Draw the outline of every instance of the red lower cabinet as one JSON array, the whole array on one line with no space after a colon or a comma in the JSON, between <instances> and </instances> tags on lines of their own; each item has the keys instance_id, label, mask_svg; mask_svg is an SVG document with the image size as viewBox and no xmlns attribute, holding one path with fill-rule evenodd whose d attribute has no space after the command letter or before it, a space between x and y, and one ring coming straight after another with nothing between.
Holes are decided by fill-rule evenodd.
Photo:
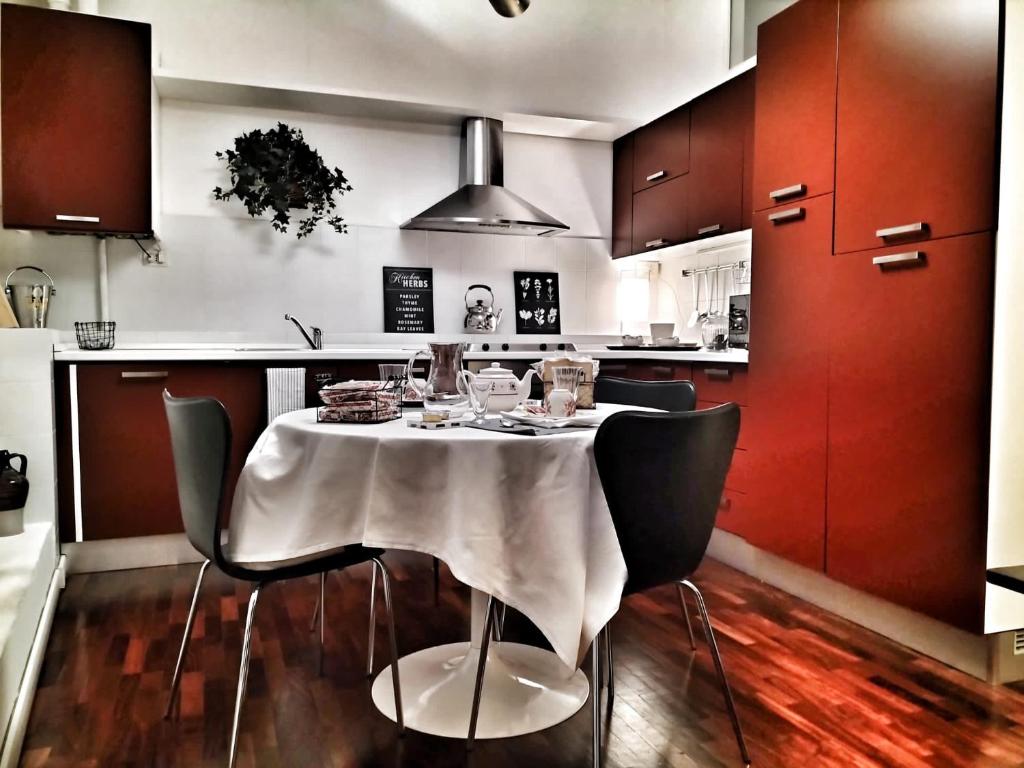
<instances>
[{"instance_id":1,"label":"red lower cabinet","mask_svg":"<svg viewBox=\"0 0 1024 768\"><path fill-rule=\"evenodd\" d=\"M754 214L751 344L749 379L751 414L748 429L757 447L751 462L747 527L743 534L752 544L817 571L825 569L825 539L828 337L826 323L829 299L824 282L832 255L832 195L826 195Z\"/></svg>"},{"instance_id":2,"label":"red lower cabinet","mask_svg":"<svg viewBox=\"0 0 1024 768\"><path fill-rule=\"evenodd\" d=\"M986 535L986 501L993 286L993 236L985 233L920 243L915 248L887 248L834 256L829 271L829 316L828 497L826 572L834 579L972 632L982 631Z\"/></svg>"},{"instance_id":3,"label":"red lower cabinet","mask_svg":"<svg viewBox=\"0 0 1024 768\"><path fill-rule=\"evenodd\" d=\"M77 366L82 519L84 540L141 536L181 532L182 527L168 428L162 398L164 388L176 396L212 396L224 403L232 422L233 437L227 494L233 494L234 484L247 455L265 424L263 367L154 363L150 364L102 364ZM62 531L63 540L74 540L74 531Z\"/></svg>"},{"instance_id":4,"label":"red lower cabinet","mask_svg":"<svg viewBox=\"0 0 1024 768\"><path fill-rule=\"evenodd\" d=\"M748 528L751 511L749 500L746 494L732 490L727 487L721 498L716 519L716 527L742 537Z\"/></svg>"}]
</instances>

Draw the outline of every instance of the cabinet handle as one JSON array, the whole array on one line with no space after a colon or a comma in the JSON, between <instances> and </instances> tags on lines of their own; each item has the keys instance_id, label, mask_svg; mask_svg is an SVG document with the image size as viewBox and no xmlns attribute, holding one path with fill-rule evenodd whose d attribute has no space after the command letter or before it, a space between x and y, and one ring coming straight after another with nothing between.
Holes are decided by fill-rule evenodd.
<instances>
[{"instance_id":1,"label":"cabinet handle","mask_svg":"<svg viewBox=\"0 0 1024 768\"><path fill-rule=\"evenodd\" d=\"M662 237L657 239L648 241L645 242L645 248L652 248L667 245L668 241Z\"/></svg>"},{"instance_id":2,"label":"cabinet handle","mask_svg":"<svg viewBox=\"0 0 1024 768\"><path fill-rule=\"evenodd\" d=\"M168 371L121 371L121 378L124 380L164 379L168 377Z\"/></svg>"},{"instance_id":3,"label":"cabinet handle","mask_svg":"<svg viewBox=\"0 0 1024 768\"><path fill-rule=\"evenodd\" d=\"M97 216L84 216L61 214L56 214L54 218L58 221L69 222L96 223L100 223L100 218Z\"/></svg>"},{"instance_id":4,"label":"cabinet handle","mask_svg":"<svg viewBox=\"0 0 1024 768\"><path fill-rule=\"evenodd\" d=\"M667 170L660 170L646 176L646 181L654 181L662 178L667 175Z\"/></svg>"},{"instance_id":5,"label":"cabinet handle","mask_svg":"<svg viewBox=\"0 0 1024 768\"><path fill-rule=\"evenodd\" d=\"M697 234L700 235L708 234L719 231L722 228L720 224L714 224L697 229Z\"/></svg>"},{"instance_id":6,"label":"cabinet handle","mask_svg":"<svg viewBox=\"0 0 1024 768\"><path fill-rule=\"evenodd\" d=\"M917 264L924 263L925 253L920 251L913 251L904 253L892 254L874 257L871 264L881 267L904 264Z\"/></svg>"},{"instance_id":7,"label":"cabinet handle","mask_svg":"<svg viewBox=\"0 0 1024 768\"><path fill-rule=\"evenodd\" d=\"M803 183L794 185L774 190L769 193L770 199L774 201L800 195L806 194L806 187Z\"/></svg>"},{"instance_id":8,"label":"cabinet handle","mask_svg":"<svg viewBox=\"0 0 1024 768\"><path fill-rule=\"evenodd\" d=\"M711 368L705 368L704 372L708 379L722 381L726 381L731 380L731 372L729 369Z\"/></svg>"},{"instance_id":9,"label":"cabinet handle","mask_svg":"<svg viewBox=\"0 0 1024 768\"><path fill-rule=\"evenodd\" d=\"M773 213L768 215L768 220L776 225L782 223L805 218L805 210L802 206Z\"/></svg>"},{"instance_id":10,"label":"cabinet handle","mask_svg":"<svg viewBox=\"0 0 1024 768\"><path fill-rule=\"evenodd\" d=\"M876 230L876 237L883 239L902 236L906 235L924 233L928 228L928 223L920 222L910 224Z\"/></svg>"}]
</instances>

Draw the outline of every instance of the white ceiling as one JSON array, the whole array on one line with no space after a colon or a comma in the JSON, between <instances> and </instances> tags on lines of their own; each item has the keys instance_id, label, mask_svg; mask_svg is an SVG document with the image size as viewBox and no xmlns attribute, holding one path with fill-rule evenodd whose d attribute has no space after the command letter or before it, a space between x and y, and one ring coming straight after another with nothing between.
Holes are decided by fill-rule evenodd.
<instances>
[{"instance_id":1,"label":"white ceiling","mask_svg":"<svg viewBox=\"0 0 1024 768\"><path fill-rule=\"evenodd\" d=\"M524 16L512 20L498 16L485 0L143 0L100 0L100 12L152 22L160 67L208 79L307 86L423 103L465 105L482 113L550 116L634 126L656 117L722 79L728 69L730 0L535 0Z\"/></svg>"}]
</instances>

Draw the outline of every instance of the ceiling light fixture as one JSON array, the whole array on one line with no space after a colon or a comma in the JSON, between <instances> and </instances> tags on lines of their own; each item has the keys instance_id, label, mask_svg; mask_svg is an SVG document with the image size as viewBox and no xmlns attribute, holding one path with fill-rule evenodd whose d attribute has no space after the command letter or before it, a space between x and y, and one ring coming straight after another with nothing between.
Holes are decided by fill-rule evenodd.
<instances>
[{"instance_id":1,"label":"ceiling light fixture","mask_svg":"<svg viewBox=\"0 0 1024 768\"><path fill-rule=\"evenodd\" d=\"M528 8L530 4L530 0L490 0L491 5L498 14L507 18L514 18L523 14Z\"/></svg>"}]
</instances>

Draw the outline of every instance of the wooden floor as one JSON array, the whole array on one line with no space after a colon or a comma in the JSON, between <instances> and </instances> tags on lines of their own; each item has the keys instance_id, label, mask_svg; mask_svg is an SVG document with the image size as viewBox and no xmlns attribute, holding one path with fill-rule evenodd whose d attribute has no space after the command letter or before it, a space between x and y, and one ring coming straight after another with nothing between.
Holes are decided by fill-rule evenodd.
<instances>
[{"instance_id":1,"label":"wooden floor","mask_svg":"<svg viewBox=\"0 0 1024 768\"><path fill-rule=\"evenodd\" d=\"M988 686L716 563L707 562L699 574L756 766L1024 766L1024 692ZM71 577L60 603L25 743L22 766L224 766L248 587L210 571L184 680L181 720L163 721L161 717L197 567L186 566ZM513 767L590 766L589 706L563 725L525 738L481 742L470 756L460 742L413 733L398 740L393 724L374 710L362 670L365 658L368 569L363 566L330 578L326 676L316 676L317 650L308 626L317 591L314 580L271 586L261 597L239 766L387 766L391 768L435 766ZM741 764L706 646L699 640L696 654L690 651L672 590L660 589L628 600L615 620L617 694L606 734L606 766L735 766ZM387 555L395 573L400 653L467 637L469 591L445 577L440 607L433 606L429 557L394 553ZM509 639L536 638L526 621L510 619ZM385 663L387 646L382 621L377 643Z\"/></svg>"}]
</instances>

